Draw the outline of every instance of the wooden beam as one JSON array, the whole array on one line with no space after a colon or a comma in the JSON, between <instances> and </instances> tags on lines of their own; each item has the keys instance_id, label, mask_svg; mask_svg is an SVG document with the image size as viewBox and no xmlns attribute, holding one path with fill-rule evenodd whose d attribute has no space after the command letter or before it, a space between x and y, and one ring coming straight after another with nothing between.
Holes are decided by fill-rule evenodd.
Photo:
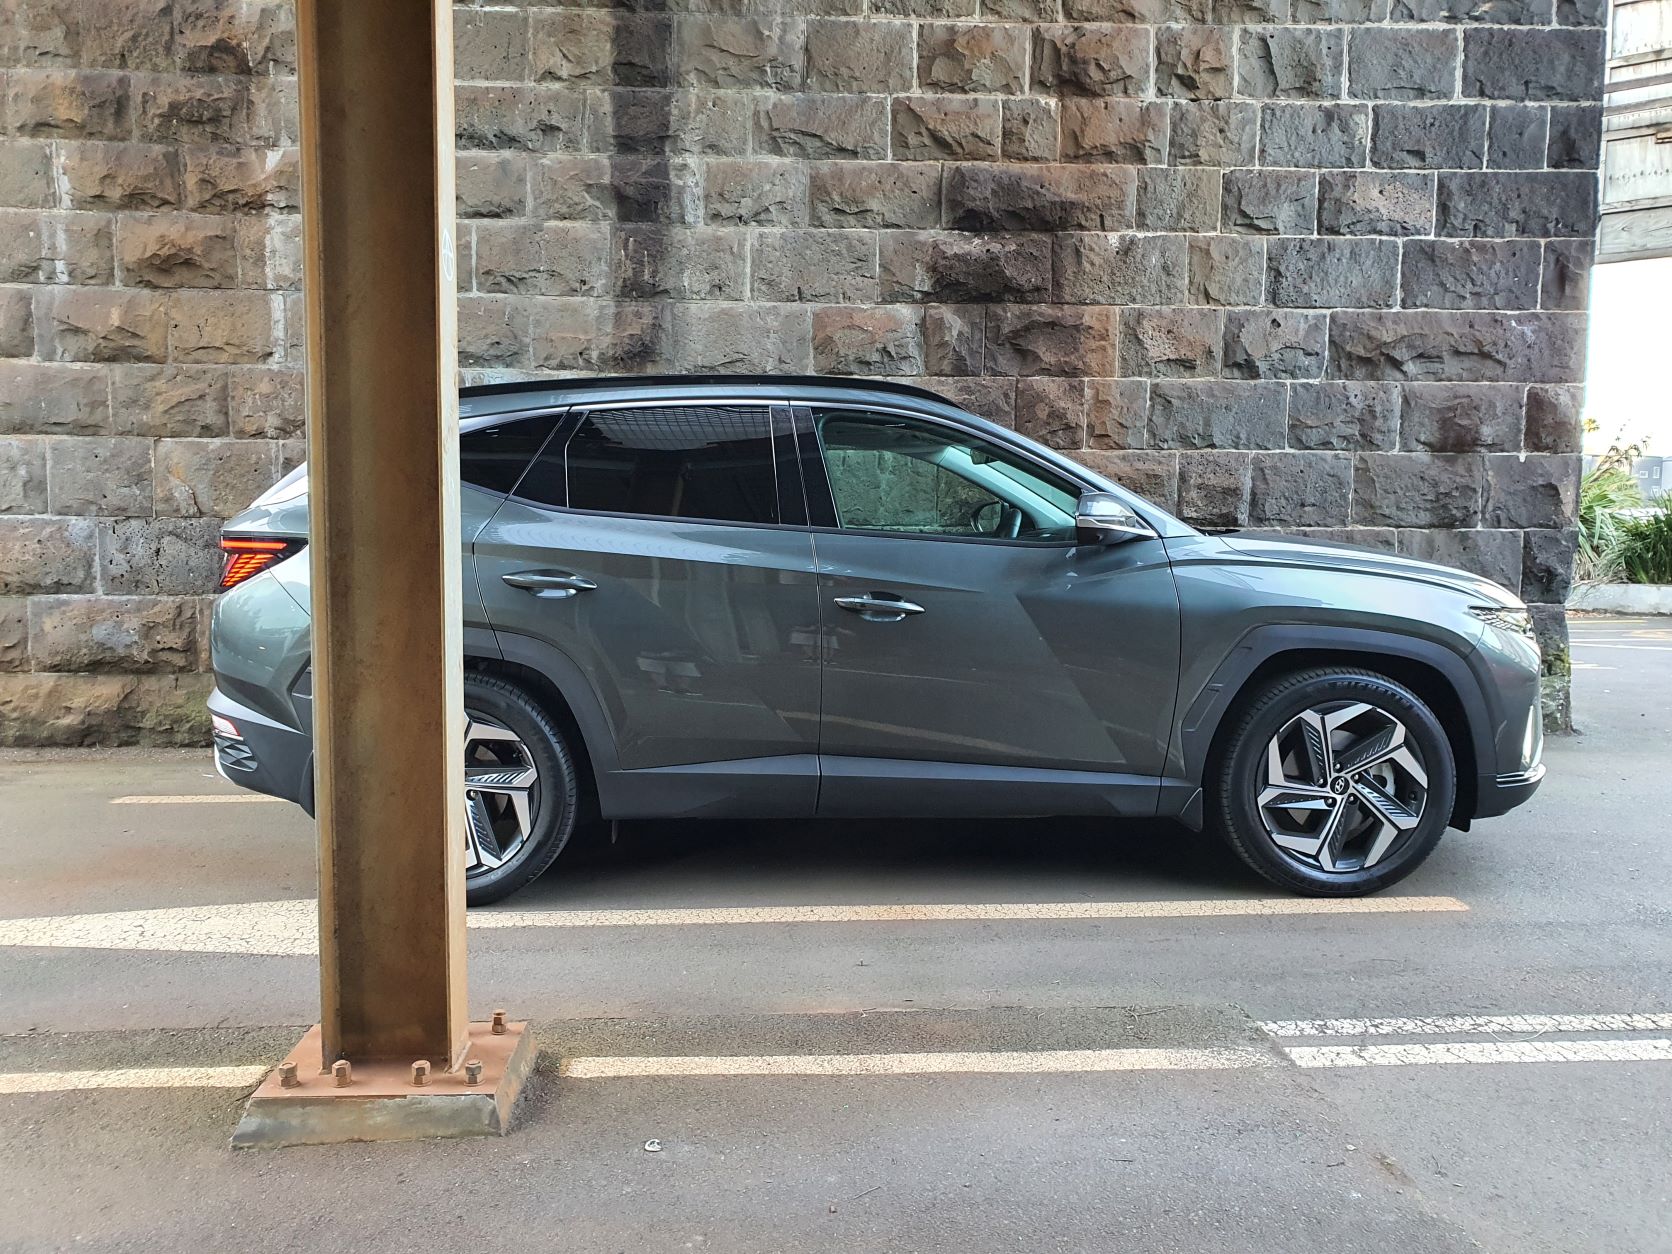
<instances>
[{"instance_id":1,"label":"wooden beam","mask_svg":"<svg viewBox=\"0 0 1672 1254\"><path fill-rule=\"evenodd\" d=\"M320 850L322 1034L324 1061L427 1058L442 1069L457 1065L466 1042L462 814L462 683L457 453L452 14L449 0L298 0L311 536L316 797Z\"/></svg>"}]
</instances>

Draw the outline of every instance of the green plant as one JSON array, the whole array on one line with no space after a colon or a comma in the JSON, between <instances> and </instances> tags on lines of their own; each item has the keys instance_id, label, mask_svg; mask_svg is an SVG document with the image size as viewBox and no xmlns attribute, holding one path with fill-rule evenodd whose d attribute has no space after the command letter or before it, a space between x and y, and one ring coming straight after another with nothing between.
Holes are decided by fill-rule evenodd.
<instances>
[{"instance_id":1,"label":"green plant","mask_svg":"<svg viewBox=\"0 0 1672 1254\"><path fill-rule=\"evenodd\" d=\"M1575 574L1582 582L1602 582L1617 577L1621 570L1618 553L1626 522L1622 512L1641 505L1641 494L1630 469L1638 451L1636 447L1622 448L1617 445L1608 450L1581 480L1578 514L1578 549Z\"/></svg>"},{"instance_id":2,"label":"green plant","mask_svg":"<svg viewBox=\"0 0 1672 1254\"><path fill-rule=\"evenodd\" d=\"M1626 519L1613 551L1618 566L1627 582L1642 584L1672 584L1672 503L1663 499L1648 516Z\"/></svg>"}]
</instances>

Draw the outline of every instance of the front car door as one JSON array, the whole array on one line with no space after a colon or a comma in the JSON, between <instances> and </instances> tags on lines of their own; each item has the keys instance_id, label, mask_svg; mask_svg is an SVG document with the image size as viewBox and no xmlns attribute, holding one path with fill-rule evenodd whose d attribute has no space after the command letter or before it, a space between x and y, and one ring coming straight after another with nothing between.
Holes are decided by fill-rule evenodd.
<instances>
[{"instance_id":1,"label":"front car door","mask_svg":"<svg viewBox=\"0 0 1672 1254\"><path fill-rule=\"evenodd\" d=\"M817 452L802 459L814 526L825 633L820 808L822 813L1149 814L1155 811L1176 690L1179 606L1163 543L1153 537L1116 545L1081 545L1076 538L1073 514L1082 485L1028 452L942 419L880 409L798 409L800 438Z\"/></svg>"}]
</instances>

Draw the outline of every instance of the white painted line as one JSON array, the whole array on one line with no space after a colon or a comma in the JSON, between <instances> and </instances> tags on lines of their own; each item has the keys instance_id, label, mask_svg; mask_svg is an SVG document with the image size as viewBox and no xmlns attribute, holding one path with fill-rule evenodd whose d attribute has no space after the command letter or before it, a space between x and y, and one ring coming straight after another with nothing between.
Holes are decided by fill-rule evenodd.
<instances>
[{"instance_id":1,"label":"white painted line","mask_svg":"<svg viewBox=\"0 0 1672 1254\"><path fill-rule=\"evenodd\" d=\"M633 1057L578 1057L562 1060L558 1073L574 1079L689 1076L867 1076L949 1074L1033 1074L1173 1070L1215 1070L1273 1066L1276 1060L1264 1052L1247 1048L1223 1047L1219 1048L1135 1048L1090 1050L978 1052L873 1053L862 1054Z\"/></svg>"},{"instance_id":2,"label":"white painted line","mask_svg":"<svg viewBox=\"0 0 1672 1254\"><path fill-rule=\"evenodd\" d=\"M1353 899L1287 898L1045 903L786 906L548 911L476 911L466 917L472 929L649 927L931 922L1011 922L1352 915L1467 911L1468 906L1453 897L1378 897ZM317 953L317 903L305 899L0 920L0 946L192 952L276 956L305 956Z\"/></svg>"},{"instance_id":3,"label":"white painted line","mask_svg":"<svg viewBox=\"0 0 1672 1254\"><path fill-rule=\"evenodd\" d=\"M1672 646L1624 644L1604 643L1585 640L1571 640L1570 645L1576 647L1612 649L1635 651L1672 652Z\"/></svg>"},{"instance_id":4,"label":"white painted line","mask_svg":"<svg viewBox=\"0 0 1672 1254\"><path fill-rule=\"evenodd\" d=\"M131 795L112 798L110 804L116 805L209 804L277 803L284 799L266 795L246 792L237 794L155 795Z\"/></svg>"},{"instance_id":5,"label":"white painted line","mask_svg":"<svg viewBox=\"0 0 1672 1254\"><path fill-rule=\"evenodd\" d=\"M1346 1018L1315 1020L1262 1022L1260 1027L1273 1037L1352 1037L1427 1034L1545 1034L1550 1033L1672 1031L1672 1013L1625 1013L1619 1014L1473 1015L1453 1015L1413 1018Z\"/></svg>"},{"instance_id":6,"label":"white painted line","mask_svg":"<svg viewBox=\"0 0 1672 1254\"><path fill-rule=\"evenodd\" d=\"M162 1067L83 1071L0 1073L0 1094L23 1094L110 1089L190 1088L241 1088L257 1084L270 1069L264 1065L240 1066Z\"/></svg>"},{"instance_id":7,"label":"white painted line","mask_svg":"<svg viewBox=\"0 0 1672 1254\"><path fill-rule=\"evenodd\" d=\"M1672 1038L1641 1038L1620 1040L1424 1043L1349 1046L1285 1047L1284 1052L1300 1068L1320 1068L1454 1064L1556 1063L1672 1060Z\"/></svg>"}]
</instances>

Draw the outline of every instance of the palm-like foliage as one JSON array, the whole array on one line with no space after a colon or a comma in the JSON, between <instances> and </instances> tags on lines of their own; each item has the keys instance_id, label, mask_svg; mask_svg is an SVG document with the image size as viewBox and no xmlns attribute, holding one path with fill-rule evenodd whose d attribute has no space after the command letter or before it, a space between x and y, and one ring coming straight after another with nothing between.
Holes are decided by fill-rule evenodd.
<instances>
[{"instance_id":1,"label":"palm-like foliage","mask_svg":"<svg viewBox=\"0 0 1672 1254\"><path fill-rule=\"evenodd\" d=\"M1629 519L1625 523L1612 553L1626 582L1644 584L1672 584L1672 503L1663 500L1649 516Z\"/></svg>"},{"instance_id":2,"label":"palm-like foliage","mask_svg":"<svg viewBox=\"0 0 1672 1254\"><path fill-rule=\"evenodd\" d=\"M1618 577L1622 570L1619 550L1627 525L1623 511L1642 505L1641 494L1630 468L1638 450L1616 447L1608 451L1581 480L1578 515L1578 552L1575 565L1575 577L1584 582L1604 582Z\"/></svg>"}]
</instances>

